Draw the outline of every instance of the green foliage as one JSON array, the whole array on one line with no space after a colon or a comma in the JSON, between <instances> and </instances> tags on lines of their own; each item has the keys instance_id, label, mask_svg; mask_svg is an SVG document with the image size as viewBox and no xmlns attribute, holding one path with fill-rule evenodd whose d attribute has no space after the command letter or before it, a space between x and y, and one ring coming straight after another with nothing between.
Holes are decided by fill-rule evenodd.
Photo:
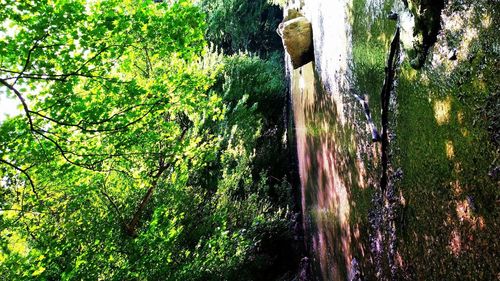
<instances>
[{"instance_id":1,"label":"green foliage","mask_svg":"<svg viewBox=\"0 0 500 281\"><path fill-rule=\"evenodd\" d=\"M207 15L207 40L219 47L229 54L233 54L239 51L245 51L258 52L264 54L277 50L281 50L281 40L275 31L282 18L282 12L278 7L268 4L266 0L257 0L253 1L243 0L202 0L200 5Z\"/></svg>"},{"instance_id":2,"label":"green foliage","mask_svg":"<svg viewBox=\"0 0 500 281\"><path fill-rule=\"evenodd\" d=\"M23 115L0 122L0 275L8 280L261 280L277 258L269 255L269 240L288 241L286 213L289 198L286 192L277 197L276 192L288 189L286 182L272 182L267 175L283 179L283 168L271 169L283 160L280 149L267 154L273 144L280 144L283 130L278 127L284 98L283 73L277 53L266 61L243 53L227 58L207 50L205 40L205 15L188 0L181 0L171 4L154 4L147 1L39 1L32 3L5 1L0 16L0 92L21 100Z\"/></svg>"},{"instance_id":3,"label":"green foliage","mask_svg":"<svg viewBox=\"0 0 500 281\"><path fill-rule=\"evenodd\" d=\"M272 5L275 5L280 7L283 8L286 6L286 2L288 1L284 0L268 0L267 2Z\"/></svg>"},{"instance_id":4,"label":"green foliage","mask_svg":"<svg viewBox=\"0 0 500 281\"><path fill-rule=\"evenodd\" d=\"M177 278L183 280L262 280L263 272L272 271L269 266L276 262L276 257L269 258L269 248L263 249L261 244L265 241L290 241L291 237L286 237L288 223L285 218L286 210L290 200L290 194L285 191L290 188L287 184L281 198L274 196L272 191L281 187L269 180L266 174L273 171L258 161L259 154L264 149L262 145L263 133L275 117L269 109L268 101L276 101L275 105L279 107L283 105L284 89L281 67L278 60L263 60L257 57L244 54L221 58L222 66L211 91L221 94L225 115L221 122L212 124L210 130L216 131L221 138L219 150L214 159L190 178L194 190L204 190L206 197L202 200L208 203L200 213L209 212L208 217L197 213L191 218L197 225L195 236L208 238L198 241L192 254L191 260ZM265 159L260 159L271 165L279 161L271 158L275 156L269 149ZM276 149L280 146L281 136L277 130L275 137L279 142L274 144ZM206 217L203 222L196 219L201 217Z\"/></svg>"}]
</instances>

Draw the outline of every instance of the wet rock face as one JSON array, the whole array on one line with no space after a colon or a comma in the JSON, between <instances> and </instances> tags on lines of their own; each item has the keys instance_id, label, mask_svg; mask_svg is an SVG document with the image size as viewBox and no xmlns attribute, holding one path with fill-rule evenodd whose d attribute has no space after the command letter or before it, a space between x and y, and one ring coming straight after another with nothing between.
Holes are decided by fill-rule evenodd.
<instances>
[{"instance_id":1,"label":"wet rock face","mask_svg":"<svg viewBox=\"0 0 500 281\"><path fill-rule=\"evenodd\" d=\"M281 23L278 29L278 33L282 38L283 44L285 49L290 56L294 70L310 62L314 59L314 55L312 35L312 27L310 22L304 17L297 13L294 18Z\"/></svg>"},{"instance_id":2,"label":"wet rock face","mask_svg":"<svg viewBox=\"0 0 500 281\"><path fill-rule=\"evenodd\" d=\"M422 67L425 62L429 48L436 42L438 34L441 28L441 13L445 4L445 0L411 0L404 4L406 4L415 17L414 40L413 44L414 48L413 52L411 55L411 64L413 68L418 69Z\"/></svg>"},{"instance_id":3,"label":"wet rock face","mask_svg":"<svg viewBox=\"0 0 500 281\"><path fill-rule=\"evenodd\" d=\"M349 281L363 281L362 275L360 271L359 264L359 263L356 258L354 258L351 263L351 270L349 274Z\"/></svg>"}]
</instances>

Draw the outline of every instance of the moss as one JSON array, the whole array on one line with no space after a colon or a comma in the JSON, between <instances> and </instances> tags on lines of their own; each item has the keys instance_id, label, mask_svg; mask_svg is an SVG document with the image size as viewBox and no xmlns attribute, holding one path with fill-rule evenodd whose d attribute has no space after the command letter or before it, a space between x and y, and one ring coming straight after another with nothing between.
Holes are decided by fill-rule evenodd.
<instances>
[{"instance_id":1,"label":"moss","mask_svg":"<svg viewBox=\"0 0 500 281\"><path fill-rule=\"evenodd\" d=\"M383 16L390 13L394 1L385 1L381 16L372 22L367 15L366 4L364 0L354 0L351 13L352 17L353 43L353 67L355 83L358 89L361 94L367 95L375 124L380 124L380 112L381 110L380 97L384 76L384 70L389 42L394 33L396 22L388 20Z\"/></svg>"},{"instance_id":2,"label":"moss","mask_svg":"<svg viewBox=\"0 0 500 281\"><path fill-rule=\"evenodd\" d=\"M463 29L452 35L445 29L443 37L436 37L442 7L432 1L410 1L409 6L417 16L415 37L416 47L408 51L398 73L396 127L392 165L402 169L404 176L397 186L403 199L400 217L397 222L399 243L398 247L403 263L401 278L411 280L487 280L496 278L495 274L499 269L495 254L500 248L495 237L500 231L499 219L496 202L500 197L499 185L487 175L498 154L498 146L495 141L495 130L498 126L498 105L499 77L494 74L499 65L498 54L492 46L498 46L500 40L493 27L498 25L498 16L490 3L469 3L464 8L474 9L469 24L479 32L469 44L468 54L459 53L457 62L444 62L440 65L423 65L429 50L446 60L446 54L439 54L439 50L428 49L436 41L442 45L459 46L463 43ZM366 0L354 0L351 13L353 37L353 70L355 86L359 92L368 95L374 121L380 125L380 92L382 87L384 68L390 39L396 26L383 15L389 12L393 2L384 3L382 16L373 19L367 16ZM367 193L360 193L354 189L352 198L356 205L367 206ZM454 249L454 239L459 240L461 249ZM490 11L487 17L479 11ZM484 24L489 18L493 19L489 25ZM463 215L463 206L467 206L467 212Z\"/></svg>"},{"instance_id":3,"label":"moss","mask_svg":"<svg viewBox=\"0 0 500 281\"><path fill-rule=\"evenodd\" d=\"M495 157L495 150L487 130L490 122L483 109L497 87L499 79L491 74L498 60L485 51L486 42L493 40L488 29L480 28L479 36L471 43L470 48L475 54L468 59L463 57L451 68L446 62L439 66L425 66L419 71L412 70L408 60L403 64L398 89L399 108L396 145L398 150L394 162L404 170L404 177L399 186L407 204L404 216L405 227L400 229L400 248L403 259L409 264L413 264L411 279L420 280L493 280L498 269L495 254L500 249L495 237L499 230L498 217L495 213L495 198L499 198L498 185L488 175L490 164Z\"/></svg>"},{"instance_id":4,"label":"moss","mask_svg":"<svg viewBox=\"0 0 500 281\"><path fill-rule=\"evenodd\" d=\"M287 15L284 19L283 22L300 17L303 17L303 14L299 11L296 9L288 9L287 11Z\"/></svg>"}]
</instances>

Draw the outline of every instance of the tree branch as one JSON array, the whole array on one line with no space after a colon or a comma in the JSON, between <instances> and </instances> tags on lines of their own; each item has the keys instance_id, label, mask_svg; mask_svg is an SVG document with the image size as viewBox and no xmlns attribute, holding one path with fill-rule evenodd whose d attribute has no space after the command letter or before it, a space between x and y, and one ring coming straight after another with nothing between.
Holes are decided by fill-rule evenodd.
<instances>
[{"instance_id":1,"label":"tree branch","mask_svg":"<svg viewBox=\"0 0 500 281\"><path fill-rule=\"evenodd\" d=\"M124 225L125 233L131 237L137 237L137 228L139 224L141 216L147 205L151 199L154 192L163 173L167 170L173 165L171 162L165 163L165 158L163 157L158 158L159 164L159 168L153 176L153 180L151 185L144 196L137 208L130 222ZM178 140L179 142L183 140L187 132L188 128L186 126L183 130Z\"/></svg>"},{"instance_id":2,"label":"tree branch","mask_svg":"<svg viewBox=\"0 0 500 281\"><path fill-rule=\"evenodd\" d=\"M31 112L25 99L22 95L14 86L10 84L5 80L0 78L0 83L7 87L10 90L15 94L20 101L27 118L28 118L29 124L31 131L34 131L34 128L32 119L30 113Z\"/></svg>"},{"instance_id":3,"label":"tree branch","mask_svg":"<svg viewBox=\"0 0 500 281\"><path fill-rule=\"evenodd\" d=\"M155 107L162 103L162 100L159 100L154 103L150 104L141 104L132 106L127 108L120 112L114 114L109 117L99 121L94 122L90 122L87 124L91 126L100 125L104 123L109 122L114 118L127 112L135 108L142 106L150 106L150 109L146 113L134 120L122 126L109 129L90 129L86 126L81 125L82 121L76 124L72 123L69 123L57 120L51 117L45 115L37 111L33 111L29 110L29 113L36 115L45 119L52 122L62 126L75 127L84 132L88 133L111 132L121 131L132 125L137 123L151 113L152 113Z\"/></svg>"},{"instance_id":4,"label":"tree branch","mask_svg":"<svg viewBox=\"0 0 500 281\"><path fill-rule=\"evenodd\" d=\"M46 37L50 34L46 33L39 39L35 40L35 42L31 48L29 49L26 61L24 66L23 69L15 80L13 84L14 85L16 84L22 74L26 71L29 65L31 60L31 56L32 52L36 49L40 42L46 38Z\"/></svg>"},{"instance_id":5,"label":"tree branch","mask_svg":"<svg viewBox=\"0 0 500 281\"><path fill-rule=\"evenodd\" d=\"M27 171L30 167L26 169L23 169L5 160L1 159L0 158L0 163L3 163L20 172L27 178L29 182L33 192L37 198L38 200L38 194L35 187L34 183L31 177Z\"/></svg>"}]
</instances>

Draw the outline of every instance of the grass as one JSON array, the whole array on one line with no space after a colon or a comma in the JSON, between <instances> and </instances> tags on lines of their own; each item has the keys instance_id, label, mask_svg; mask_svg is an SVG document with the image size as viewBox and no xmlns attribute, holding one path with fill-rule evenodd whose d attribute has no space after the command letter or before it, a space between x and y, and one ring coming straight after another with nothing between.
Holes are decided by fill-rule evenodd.
<instances>
[{"instance_id":1,"label":"grass","mask_svg":"<svg viewBox=\"0 0 500 281\"><path fill-rule=\"evenodd\" d=\"M493 264L496 257L490 255L499 250L495 236L499 229L498 219L495 213L494 200L499 195L497 186L488 176L489 167L494 157L494 151L483 119L477 119L478 109L483 106L486 95L474 85L478 84L477 77L470 80L467 87L460 90L453 82L459 74L428 67L415 75L408 64L404 64L398 91L399 110L396 145L399 151L393 161L404 170L404 177L399 187L408 205L403 220L405 227L400 229L400 247L403 258L414 268L406 268L413 273L413 278L420 280L474 280L481 276L494 278L493 266L485 270L482 266L489 262ZM473 69L472 65L465 63L460 67ZM488 241L485 245L481 240Z\"/></svg>"}]
</instances>

